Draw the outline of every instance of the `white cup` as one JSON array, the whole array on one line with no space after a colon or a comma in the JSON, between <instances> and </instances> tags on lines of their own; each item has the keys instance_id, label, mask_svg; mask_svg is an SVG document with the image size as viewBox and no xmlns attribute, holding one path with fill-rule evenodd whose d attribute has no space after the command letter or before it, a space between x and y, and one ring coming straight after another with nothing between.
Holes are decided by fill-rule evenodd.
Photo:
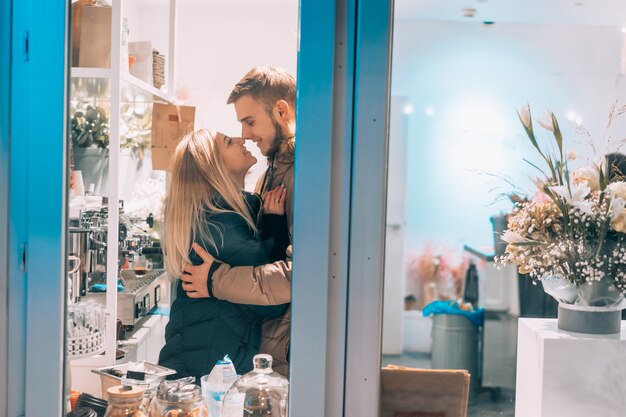
<instances>
[{"instance_id":1,"label":"white cup","mask_svg":"<svg viewBox=\"0 0 626 417\"><path fill-rule=\"evenodd\" d=\"M82 172L79 170L74 170L73 172L74 188L74 195L77 196L84 196L85 194L85 190L83 181Z\"/></svg>"}]
</instances>

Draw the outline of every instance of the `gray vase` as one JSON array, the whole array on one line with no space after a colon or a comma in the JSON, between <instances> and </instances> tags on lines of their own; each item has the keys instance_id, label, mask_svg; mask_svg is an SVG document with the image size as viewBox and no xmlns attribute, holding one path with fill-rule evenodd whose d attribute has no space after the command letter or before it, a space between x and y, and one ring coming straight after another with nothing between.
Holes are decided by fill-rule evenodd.
<instances>
[{"instance_id":1,"label":"gray vase","mask_svg":"<svg viewBox=\"0 0 626 417\"><path fill-rule=\"evenodd\" d=\"M620 334L621 330L621 319L623 307L618 306L610 307L593 307L559 303L558 312L558 320L557 324L559 329L572 332L588 334L605 335L616 334Z\"/></svg>"},{"instance_id":2,"label":"gray vase","mask_svg":"<svg viewBox=\"0 0 626 417\"><path fill-rule=\"evenodd\" d=\"M621 330L621 318L624 305L624 297L610 278L604 278L599 281L587 282L577 287L578 298L575 305L560 303L558 313L558 328L567 331L590 334L619 334Z\"/></svg>"},{"instance_id":3,"label":"gray vase","mask_svg":"<svg viewBox=\"0 0 626 417\"><path fill-rule=\"evenodd\" d=\"M92 183L94 186L94 195L107 195L108 171L109 156L108 149L96 148L87 148L73 147L74 170L80 170L83 178L83 183L87 191Z\"/></svg>"},{"instance_id":4,"label":"gray vase","mask_svg":"<svg viewBox=\"0 0 626 417\"><path fill-rule=\"evenodd\" d=\"M507 214L498 214L494 215L490 218L493 228L494 249L496 256L501 256L505 254L505 251L507 246L507 242L503 241L501 237L503 233L507 230Z\"/></svg>"}]
</instances>

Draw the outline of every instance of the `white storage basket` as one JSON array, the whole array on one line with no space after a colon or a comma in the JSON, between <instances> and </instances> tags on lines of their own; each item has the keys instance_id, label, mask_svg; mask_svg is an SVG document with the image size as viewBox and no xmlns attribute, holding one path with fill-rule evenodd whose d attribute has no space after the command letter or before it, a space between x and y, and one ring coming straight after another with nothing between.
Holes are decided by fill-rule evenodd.
<instances>
[{"instance_id":1,"label":"white storage basket","mask_svg":"<svg viewBox=\"0 0 626 417\"><path fill-rule=\"evenodd\" d=\"M102 353L105 349L105 341L104 332L98 331L85 336L71 337L67 337L67 357L73 359L86 357Z\"/></svg>"}]
</instances>

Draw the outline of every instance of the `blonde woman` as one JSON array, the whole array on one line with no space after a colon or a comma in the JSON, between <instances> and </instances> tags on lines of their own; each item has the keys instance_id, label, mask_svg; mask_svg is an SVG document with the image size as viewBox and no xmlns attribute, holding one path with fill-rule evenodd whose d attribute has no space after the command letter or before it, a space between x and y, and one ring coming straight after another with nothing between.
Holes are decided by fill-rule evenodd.
<instances>
[{"instance_id":1,"label":"blonde woman","mask_svg":"<svg viewBox=\"0 0 626 417\"><path fill-rule=\"evenodd\" d=\"M181 277L186 264L198 265L204 262L191 247L198 245L216 258L232 266L261 265L279 260L288 244L288 230L284 214L285 188L278 187L270 192L262 202L260 196L243 191L245 175L257 159L243 146L244 140L205 130L200 130L184 136L174 152L169 186L165 203L165 231L163 242L166 258L166 268L173 276ZM165 336L166 342L160 353L159 363L178 372L174 377L195 376L198 382L200 377L209 373L215 363L228 353L238 373L242 374L252 369L252 358L258 352L262 318L267 317L279 317L288 306L258 306L240 305L214 298L195 298L193 293L187 293L179 279L177 290L177 297L172 306ZM258 230L261 206L263 206L262 231Z\"/></svg>"}]
</instances>

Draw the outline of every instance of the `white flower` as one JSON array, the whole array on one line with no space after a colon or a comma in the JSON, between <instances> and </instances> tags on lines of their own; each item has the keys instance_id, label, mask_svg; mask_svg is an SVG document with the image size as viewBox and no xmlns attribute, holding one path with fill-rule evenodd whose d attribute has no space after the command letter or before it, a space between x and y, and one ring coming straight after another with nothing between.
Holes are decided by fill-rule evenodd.
<instances>
[{"instance_id":1,"label":"white flower","mask_svg":"<svg viewBox=\"0 0 626 417\"><path fill-rule=\"evenodd\" d=\"M626 203L626 183L622 182L617 182L607 185L607 194L612 198L611 203L611 225L613 229L619 232L626 233L626 210L624 210Z\"/></svg>"},{"instance_id":2,"label":"white flower","mask_svg":"<svg viewBox=\"0 0 626 417\"><path fill-rule=\"evenodd\" d=\"M531 181L536 187L539 191L543 192L545 184L546 184L545 180L539 177L534 177L536 178L531 178Z\"/></svg>"},{"instance_id":3,"label":"white flower","mask_svg":"<svg viewBox=\"0 0 626 417\"><path fill-rule=\"evenodd\" d=\"M611 220L612 222L616 220L621 215L623 211L625 206L625 202L623 199L619 198L613 198L611 202L610 210Z\"/></svg>"},{"instance_id":4,"label":"white flower","mask_svg":"<svg viewBox=\"0 0 626 417\"><path fill-rule=\"evenodd\" d=\"M509 230L505 230L503 234L502 232L501 239L504 241L508 243L519 243L524 242L527 240L525 238L521 236L518 232L516 232Z\"/></svg>"},{"instance_id":5,"label":"white flower","mask_svg":"<svg viewBox=\"0 0 626 417\"><path fill-rule=\"evenodd\" d=\"M523 124L527 129L531 129L530 122L531 117L530 113L530 109L528 104L525 104L527 105L521 107L518 112L520 118Z\"/></svg>"},{"instance_id":6,"label":"white flower","mask_svg":"<svg viewBox=\"0 0 626 417\"><path fill-rule=\"evenodd\" d=\"M614 219L611 223L611 227L617 232L626 233L626 214L624 210L622 210L621 214Z\"/></svg>"},{"instance_id":7,"label":"white flower","mask_svg":"<svg viewBox=\"0 0 626 417\"><path fill-rule=\"evenodd\" d=\"M583 213L587 215L592 216L593 214L593 208L594 204L590 201L588 200L584 200L582 201L577 201L572 203L572 206L578 209Z\"/></svg>"},{"instance_id":8,"label":"white flower","mask_svg":"<svg viewBox=\"0 0 626 417\"><path fill-rule=\"evenodd\" d=\"M538 120L537 118L537 123L542 127L547 130L554 132L554 127L553 123L552 114L551 112L545 112Z\"/></svg>"},{"instance_id":9,"label":"white flower","mask_svg":"<svg viewBox=\"0 0 626 417\"><path fill-rule=\"evenodd\" d=\"M600 186L599 181L599 172L598 168L581 167L577 170L573 171L572 175L573 181L575 185L579 185L585 183L589 186L589 188L593 191L599 190Z\"/></svg>"},{"instance_id":10,"label":"white flower","mask_svg":"<svg viewBox=\"0 0 626 417\"><path fill-rule=\"evenodd\" d=\"M616 182L609 184L607 187L607 193L613 198L618 198L626 201L626 183L624 182Z\"/></svg>"},{"instance_id":11,"label":"white flower","mask_svg":"<svg viewBox=\"0 0 626 417\"><path fill-rule=\"evenodd\" d=\"M568 160L573 161L577 159L577 153L573 150L568 150L566 154Z\"/></svg>"},{"instance_id":12,"label":"white flower","mask_svg":"<svg viewBox=\"0 0 626 417\"><path fill-rule=\"evenodd\" d=\"M576 184L571 186L571 194L567 187L563 185L550 187L550 190L556 194L561 197L569 204L573 206L577 203L582 203L589 194L591 190L589 186L585 182L580 184Z\"/></svg>"}]
</instances>

